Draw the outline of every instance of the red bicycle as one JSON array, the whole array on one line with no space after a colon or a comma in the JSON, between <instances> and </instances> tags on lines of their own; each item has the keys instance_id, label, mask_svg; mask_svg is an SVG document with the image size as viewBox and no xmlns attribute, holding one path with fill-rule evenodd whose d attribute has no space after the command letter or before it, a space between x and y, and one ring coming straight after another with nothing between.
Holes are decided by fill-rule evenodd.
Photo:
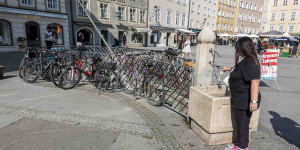
<instances>
[{"instance_id":1,"label":"red bicycle","mask_svg":"<svg viewBox=\"0 0 300 150\"><path fill-rule=\"evenodd\" d=\"M63 89L71 89L75 87L80 81L82 77L82 74L85 75L86 79L93 84L100 90L113 92L114 91L118 88L119 84L119 80L117 75L115 72L115 65L110 63L110 64L102 62L103 61L99 58L94 57L90 57L84 60L81 56L81 52L80 51L79 58L76 59L74 55L72 57L71 65L63 72L59 78L59 86Z\"/></svg>"}]
</instances>

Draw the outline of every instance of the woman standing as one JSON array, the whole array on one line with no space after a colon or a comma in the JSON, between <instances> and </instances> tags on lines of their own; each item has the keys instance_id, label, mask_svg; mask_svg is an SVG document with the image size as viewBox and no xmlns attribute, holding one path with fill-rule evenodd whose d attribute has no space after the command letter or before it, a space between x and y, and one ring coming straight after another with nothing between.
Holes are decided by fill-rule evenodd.
<instances>
[{"instance_id":1,"label":"woman standing","mask_svg":"<svg viewBox=\"0 0 300 150\"><path fill-rule=\"evenodd\" d=\"M259 90L260 74L261 76L259 61L255 50L255 46L252 40L247 37L243 37L237 41L236 48L235 46L236 51L235 56L235 67L231 69L231 68L224 67L223 71L231 71L229 80L229 84L232 96L231 99L231 104L233 112L233 116L236 122L237 128L237 141L231 144L228 144L228 147L224 150L247 150L248 145L249 141L249 126L252 113L258 109L261 101L261 96Z\"/></svg>"},{"instance_id":2,"label":"woman standing","mask_svg":"<svg viewBox=\"0 0 300 150\"><path fill-rule=\"evenodd\" d=\"M184 48L182 52L183 52L182 57L183 58L184 58L184 54L187 53L192 60L191 50L190 46L191 44L191 40L190 42L191 37L189 36L187 36L187 38L184 44Z\"/></svg>"}]
</instances>

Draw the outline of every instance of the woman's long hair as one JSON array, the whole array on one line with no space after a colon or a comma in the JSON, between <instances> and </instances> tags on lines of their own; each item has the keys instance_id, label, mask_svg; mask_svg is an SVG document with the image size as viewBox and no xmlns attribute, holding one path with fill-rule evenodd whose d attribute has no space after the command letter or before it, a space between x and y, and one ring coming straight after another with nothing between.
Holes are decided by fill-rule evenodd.
<instances>
[{"instance_id":1,"label":"woman's long hair","mask_svg":"<svg viewBox=\"0 0 300 150\"><path fill-rule=\"evenodd\" d=\"M260 65L255 48L255 46L252 40L248 37L244 37L240 39L239 39L236 44L235 49L236 49L235 58L235 65L237 65L239 61L239 56L244 56L249 58L253 60L258 67L259 69L259 75L260 73Z\"/></svg>"}]
</instances>

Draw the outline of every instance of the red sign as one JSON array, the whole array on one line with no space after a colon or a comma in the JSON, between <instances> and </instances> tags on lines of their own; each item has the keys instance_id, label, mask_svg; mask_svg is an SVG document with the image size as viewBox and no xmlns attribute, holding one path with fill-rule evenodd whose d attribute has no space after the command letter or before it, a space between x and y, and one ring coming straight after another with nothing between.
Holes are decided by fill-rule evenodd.
<instances>
[{"instance_id":1,"label":"red sign","mask_svg":"<svg viewBox=\"0 0 300 150\"><path fill-rule=\"evenodd\" d=\"M278 52L265 52L264 54L263 52L262 62L262 66L269 66L273 65L271 66L277 65Z\"/></svg>"},{"instance_id":2,"label":"red sign","mask_svg":"<svg viewBox=\"0 0 300 150\"><path fill-rule=\"evenodd\" d=\"M277 64L278 52L265 52L267 53L263 53L262 61L261 72L262 79L267 80L276 80L277 76Z\"/></svg>"}]
</instances>

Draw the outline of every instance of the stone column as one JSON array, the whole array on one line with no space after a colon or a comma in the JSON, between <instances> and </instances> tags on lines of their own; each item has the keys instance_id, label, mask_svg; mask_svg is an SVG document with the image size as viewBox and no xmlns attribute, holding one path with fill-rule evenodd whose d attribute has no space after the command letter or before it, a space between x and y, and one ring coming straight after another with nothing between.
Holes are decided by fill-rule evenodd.
<instances>
[{"instance_id":1,"label":"stone column","mask_svg":"<svg viewBox=\"0 0 300 150\"><path fill-rule=\"evenodd\" d=\"M211 86L212 80L212 72L213 68L210 63L211 61L212 63L213 58L211 53L210 50L215 50L215 46L213 43L216 38L215 34L211 28L207 27L205 29L201 31L198 37L198 41L202 42L197 45L196 58L196 63L195 74L194 86Z\"/></svg>"}]
</instances>

